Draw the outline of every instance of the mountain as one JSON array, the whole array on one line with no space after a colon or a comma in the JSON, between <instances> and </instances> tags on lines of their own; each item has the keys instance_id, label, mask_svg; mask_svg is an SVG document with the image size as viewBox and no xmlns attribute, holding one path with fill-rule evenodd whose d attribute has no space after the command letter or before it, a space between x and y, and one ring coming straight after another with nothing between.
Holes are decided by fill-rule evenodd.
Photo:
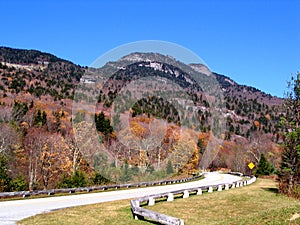
<instances>
[{"instance_id":1,"label":"mountain","mask_svg":"<svg viewBox=\"0 0 300 225\"><path fill-rule=\"evenodd\" d=\"M0 47L0 73L1 77L0 86L4 96L11 96L11 94L22 94L26 93L35 97L39 97L48 95L52 97L56 100L71 98L73 97L73 90L80 79L84 72L83 68L66 60L60 59L50 54L34 50L23 50L4 47Z\"/></svg>"},{"instance_id":2,"label":"mountain","mask_svg":"<svg viewBox=\"0 0 300 225\"><path fill-rule=\"evenodd\" d=\"M132 81L151 76L157 76L171 81L183 88L191 97L194 101L195 106L194 110L199 111L197 116L204 118L210 123L209 116L207 113L208 95L215 95L221 88L225 101L225 106L222 113L227 116L227 126L233 134L249 137L251 132L260 129L267 133L272 133L274 136L278 131L277 124L281 115L281 106L284 100L265 93L255 88L244 85L240 85L228 77L214 72L211 73L205 65L199 64L186 65L169 56L165 56L157 53L133 53L126 56L115 62L108 62L103 68L87 70L66 60L60 59L53 55L34 50L24 50L0 47L0 73L1 77L0 88L3 97L13 99L20 95L26 94L30 100L47 96L50 101L64 100L73 98L75 89L80 80L83 83L89 82L93 83L100 79L106 81L99 95L92 97L97 98L98 103L102 102L100 109L108 110L120 91L128 84ZM201 119L202 126L205 130L210 129L208 123L204 123ZM123 105L134 104L131 102L122 102ZM140 112L149 113L141 109L135 109ZM209 94L203 90L203 88L210 90ZM169 115L169 120L179 120L173 118ZM145 99L143 101L149 104L149 100ZM92 88L88 91L97 91ZM218 80L218 85L214 82ZM156 95L162 95L161 92Z\"/></svg>"},{"instance_id":3,"label":"mountain","mask_svg":"<svg viewBox=\"0 0 300 225\"><path fill-rule=\"evenodd\" d=\"M202 129L206 130L210 130L211 116L208 112L210 107L208 98L209 99L221 91L224 98L224 106L222 110L223 116L227 118L227 139L234 134L248 139L254 131L260 130L264 133L276 136L279 130L278 123L283 111L282 109L283 99L269 95L255 88L244 85L240 85L228 77L214 72L210 72L206 66L201 64L196 64L186 65L169 56L164 56L157 53L133 53L122 58L116 62L109 62L102 68L87 76L97 77L97 75L103 78L103 74L107 75L106 79L102 79L101 82L105 81L98 100L102 110L109 110L119 92L129 84L134 81L148 77L152 78L158 77L172 81L183 89L194 100L194 111L198 111L197 115L193 115L192 121L196 121L200 115L201 119ZM144 108L151 103L146 96L154 94L150 92L156 92L156 96L163 96L163 91L148 88L143 90L144 97L142 101L144 106L140 108L134 105L134 108L140 113L149 113L150 109L144 111ZM128 98L121 103L123 110L134 104ZM155 106L156 111L164 111L162 107ZM164 90L175 88L165 85ZM169 115L169 120L179 121L176 119ZM129 91L133 93L138 93L138 89ZM173 109L174 116L178 117L177 113ZM168 101L164 99L166 106ZM141 100L138 104L142 104Z\"/></svg>"},{"instance_id":4,"label":"mountain","mask_svg":"<svg viewBox=\"0 0 300 225\"><path fill-rule=\"evenodd\" d=\"M171 163L176 173L190 174L196 172L201 168L223 167L242 172L250 173L247 163L251 161L257 163L261 153L265 154L275 167L279 166L280 148L277 143L281 141L279 122L283 112L283 99L271 96L253 87L240 85L228 77L208 70L207 66L200 64L186 65L172 57L154 53L132 53L114 62L108 62L101 68L89 68L80 66L50 54L34 50L24 50L0 47L0 154L8 158L6 162L11 180L20 179L18 173L28 184L29 189L63 187L72 183L73 176L81 176L85 183L75 185L99 184L107 179L122 182L137 181L141 179L160 179L171 174L166 174L166 166ZM207 155L207 149L211 148L211 155ZM14 190L11 186L4 190Z\"/></svg>"}]
</instances>

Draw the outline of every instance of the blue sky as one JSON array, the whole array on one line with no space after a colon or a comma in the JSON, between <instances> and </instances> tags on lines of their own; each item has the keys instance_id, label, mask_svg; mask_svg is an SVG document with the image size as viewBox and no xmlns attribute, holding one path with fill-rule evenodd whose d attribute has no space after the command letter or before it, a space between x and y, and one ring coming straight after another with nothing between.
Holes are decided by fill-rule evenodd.
<instances>
[{"instance_id":1,"label":"blue sky","mask_svg":"<svg viewBox=\"0 0 300 225\"><path fill-rule=\"evenodd\" d=\"M172 1L160 0L144 1L140 0L116 1L102 1L90 0L80 1L62 0L42 1L0 0L0 19L1 23L0 36L0 46L5 46L29 49L35 49L51 53L81 65L89 65L100 56L111 49L130 42L144 40L160 40L172 42L183 46L193 51L203 59L212 71L226 75L230 77L239 83L253 86L273 95L282 96L286 88L286 81L300 69L300 1L294 0L272 0L227 1L223 0L191 1Z\"/></svg>"}]
</instances>

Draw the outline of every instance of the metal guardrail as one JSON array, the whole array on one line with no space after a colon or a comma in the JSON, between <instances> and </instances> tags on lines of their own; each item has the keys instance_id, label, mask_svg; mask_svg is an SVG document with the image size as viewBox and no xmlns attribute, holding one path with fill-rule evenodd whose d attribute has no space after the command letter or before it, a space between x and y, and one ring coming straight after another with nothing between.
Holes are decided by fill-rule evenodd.
<instances>
[{"instance_id":1,"label":"metal guardrail","mask_svg":"<svg viewBox=\"0 0 300 225\"><path fill-rule=\"evenodd\" d=\"M6 198L21 197L25 198L26 197L42 195L53 195L63 193L70 193L68 194L83 192L89 192L103 190L110 190L124 188L133 188L147 186L156 186L170 184L181 183L191 181L199 178L203 176L201 175L197 176L195 176L190 178L174 179L160 181L146 182L135 183L121 184L112 185L96 186L86 187L72 188L54 189L44 190L30 191L8 192L1 192L0 194L0 198Z\"/></svg>"},{"instance_id":2,"label":"metal guardrail","mask_svg":"<svg viewBox=\"0 0 300 225\"><path fill-rule=\"evenodd\" d=\"M154 221L158 222L162 224L173 225L184 225L184 221L181 219L158 213L151 210L145 209L141 207L142 204L155 205L155 199L159 199L166 198L167 201L174 201L174 196L178 196L182 195L183 198L188 198L191 193L195 193L198 195L202 195L203 191L212 192L215 190L219 191L232 189L240 187L251 184L256 181L256 177L252 176L247 180L239 181L229 183L225 183L216 185L202 186L168 192L152 195L146 196L136 199L130 201L131 205L131 209L134 219L138 220L139 219L144 219L145 217L149 218ZM239 176L244 176L240 173L230 173Z\"/></svg>"}]
</instances>

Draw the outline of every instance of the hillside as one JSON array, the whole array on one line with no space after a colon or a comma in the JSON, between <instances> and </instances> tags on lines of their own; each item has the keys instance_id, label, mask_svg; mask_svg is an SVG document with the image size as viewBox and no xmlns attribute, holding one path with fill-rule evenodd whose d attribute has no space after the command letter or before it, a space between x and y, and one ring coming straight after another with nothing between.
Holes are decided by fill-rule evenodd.
<instances>
[{"instance_id":1,"label":"hillside","mask_svg":"<svg viewBox=\"0 0 300 225\"><path fill-rule=\"evenodd\" d=\"M273 164L277 168L280 150L277 144L280 140L278 122L281 116L283 100L266 94L255 88L237 84L228 77L215 73L210 73L206 67L198 64L186 65L169 56L165 56L157 53L134 53L126 56L115 62L108 62L104 67L95 69L79 66L50 54L32 50L23 50L0 47L0 122L1 147L0 154L5 165L6 183L0 190L12 190L92 185L107 182L123 182L160 179L178 174L191 174L199 171L199 167L204 168L225 167L247 173L251 172L247 166L250 161L257 162L263 152ZM211 149L209 154L204 150Z\"/></svg>"},{"instance_id":2,"label":"hillside","mask_svg":"<svg viewBox=\"0 0 300 225\"><path fill-rule=\"evenodd\" d=\"M80 79L84 72L83 68L65 60L60 59L50 54L32 50L23 50L0 47L0 76L1 74L0 88L5 96L6 95L24 93L32 95L35 97L39 97L48 95L52 97L56 100L64 99L73 97L73 90Z\"/></svg>"},{"instance_id":3,"label":"hillside","mask_svg":"<svg viewBox=\"0 0 300 225\"><path fill-rule=\"evenodd\" d=\"M128 84L136 80L145 78L158 77L172 81L186 92L194 102L194 111L198 111L198 115L194 113L194 117L202 117L202 131L209 130L209 123L204 122L205 118L209 121L210 114L207 114L209 108L209 98L220 90L221 88L225 104L222 110L223 114L227 119L227 138L233 134L249 138L251 133L260 130L267 134L272 134L274 137L279 132L277 125L281 116L283 100L265 93L253 87L238 84L228 77L212 72L211 77L206 74L208 70L204 65L191 64L192 68L200 70L200 75L194 75L190 68L171 58L152 53L134 53L121 59L117 62L111 62L107 64L102 68L95 72L94 77L98 77L95 74L113 74L106 82L100 93L98 103L103 103L101 109L108 110L114 101L119 92ZM164 91L160 91L159 88L155 88L151 87L138 94L145 96L143 101L149 103L148 95L155 93L158 96L163 96ZM122 102L123 110L133 103L128 98ZM138 109L134 106L140 113L148 113L149 110ZM137 94L138 90L130 90L130 92ZM179 119L171 118L173 114L169 115L171 121ZM196 122L197 118L192 118L192 122ZM214 77L218 82L214 82ZM183 67L185 71L181 71ZM161 106L155 108L163 108ZM127 67L123 66L129 64ZM208 90L201 90L204 88ZM171 96L164 96L167 98Z\"/></svg>"}]
</instances>

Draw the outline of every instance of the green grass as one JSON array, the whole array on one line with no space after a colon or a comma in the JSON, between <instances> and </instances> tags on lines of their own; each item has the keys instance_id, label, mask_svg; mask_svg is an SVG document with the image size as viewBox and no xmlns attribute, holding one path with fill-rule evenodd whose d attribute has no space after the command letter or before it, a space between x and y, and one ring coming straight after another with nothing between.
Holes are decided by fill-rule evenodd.
<instances>
[{"instance_id":1,"label":"green grass","mask_svg":"<svg viewBox=\"0 0 300 225\"><path fill-rule=\"evenodd\" d=\"M274 181L265 179L258 179L257 182L249 186L234 189L226 191L210 193L206 193L201 196L192 195L187 199L178 198L173 202L168 202L162 201L153 206L144 206L146 208L183 219L187 225L206 224L204 225L216 224L229 225L251 224L255 225L270 224L288 224L292 225L296 224L300 224L300 218L290 221L293 215L300 214L300 201L277 194L276 185ZM115 202L84 206L71 208L43 214L23 220L19 224L84 224L88 225L93 224L119 224L125 225L130 224L151 224L144 221L135 221L132 217L129 200L124 200Z\"/></svg>"}]
</instances>

